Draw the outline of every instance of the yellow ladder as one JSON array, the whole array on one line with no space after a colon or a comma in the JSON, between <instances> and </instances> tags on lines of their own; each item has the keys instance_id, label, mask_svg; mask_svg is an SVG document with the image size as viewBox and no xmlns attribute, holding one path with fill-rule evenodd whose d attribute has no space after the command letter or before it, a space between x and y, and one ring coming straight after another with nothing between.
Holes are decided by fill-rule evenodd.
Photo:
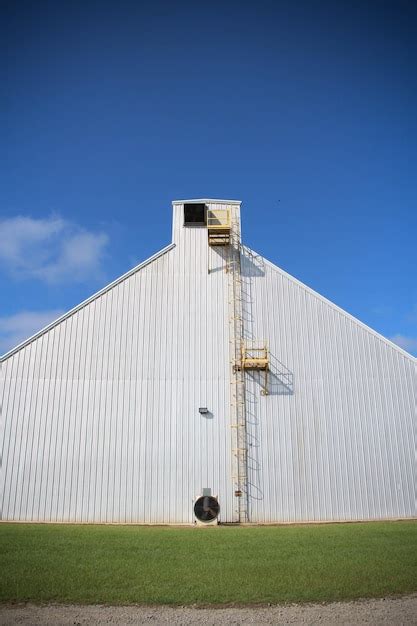
<instances>
[{"instance_id":1,"label":"yellow ladder","mask_svg":"<svg viewBox=\"0 0 417 626\"><path fill-rule=\"evenodd\" d=\"M260 394L267 395L268 389L269 352L265 342L254 342L244 341L243 308L242 288L240 223L233 209L215 209L207 211L207 224L209 249L213 246L224 246L225 268L228 278L229 332L230 376L230 411L231 415L233 468L232 476L236 506L235 511L238 523L249 522L248 499L248 453L246 403L245 390L245 371L250 370L264 371L264 384Z\"/></svg>"},{"instance_id":2,"label":"yellow ladder","mask_svg":"<svg viewBox=\"0 0 417 626\"><path fill-rule=\"evenodd\" d=\"M242 367L243 334L243 314L242 291L240 227L238 219L232 213L230 235L230 242L227 247L226 262L226 271L228 275L229 331L231 378L230 402L232 435L233 443L232 450L234 465L232 476L234 485L234 494L236 502L236 513L238 523L248 522L248 486L247 463L247 435L245 389L245 373Z\"/></svg>"}]
</instances>

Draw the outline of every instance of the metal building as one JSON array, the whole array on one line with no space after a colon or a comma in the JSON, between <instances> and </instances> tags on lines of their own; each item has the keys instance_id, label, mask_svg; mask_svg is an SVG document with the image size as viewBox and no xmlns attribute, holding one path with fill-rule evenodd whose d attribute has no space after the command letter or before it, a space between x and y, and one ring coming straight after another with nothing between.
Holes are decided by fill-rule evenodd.
<instances>
[{"instance_id":1,"label":"metal building","mask_svg":"<svg viewBox=\"0 0 417 626\"><path fill-rule=\"evenodd\" d=\"M196 517L206 521L267 523L274 522L408 518L417 517L417 360L241 243L240 238L240 201L200 199L173 202L173 243L114 282L2 357L0 394L2 409L0 440L2 458L0 492L2 519L74 522L194 523Z\"/></svg>"}]
</instances>

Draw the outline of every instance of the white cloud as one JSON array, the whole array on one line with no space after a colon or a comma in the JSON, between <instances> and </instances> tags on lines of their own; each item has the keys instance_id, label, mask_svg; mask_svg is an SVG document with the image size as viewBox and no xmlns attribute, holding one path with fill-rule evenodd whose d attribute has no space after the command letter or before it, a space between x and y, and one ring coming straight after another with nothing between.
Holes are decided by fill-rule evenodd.
<instances>
[{"instance_id":1,"label":"white cloud","mask_svg":"<svg viewBox=\"0 0 417 626\"><path fill-rule=\"evenodd\" d=\"M389 339L405 350L411 353L415 351L417 352L417 338L407 336L400 334L396 334Z\"/></svg>"},{"instance_id":2,"label":"white cloud","mask_svg":"<svg viewBox=\"0 0 417 626\"><path fill-rule=\"evenodd\" d=\"M53 215L45 219L36 219L29 217L21 216L0 220L0 267L2 266L16 278L35 278L50 283L59 283L65 281L75 281L79 282L93 278L100 278L102 273L101 266L106 246L108 242L108 236L101 232L95 233L84 229L58 216Z\"/></svg>"},{"instance_id":3,"label":"white cloud","mask_svg":"<svg viewBox=\"0 0 417 626\"><path fill-rule=\"evenodd\" d=\"M0 317L0 354L3 354L23 341L62 315L64 311L57 309L37 312L23 311L10 316Z\"/></svg>"}]
</instances>

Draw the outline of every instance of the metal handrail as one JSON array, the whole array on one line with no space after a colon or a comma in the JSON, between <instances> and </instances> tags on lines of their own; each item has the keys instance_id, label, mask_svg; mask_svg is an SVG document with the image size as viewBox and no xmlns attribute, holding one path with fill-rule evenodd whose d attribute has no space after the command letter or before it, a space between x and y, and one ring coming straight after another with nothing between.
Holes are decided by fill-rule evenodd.
<instances>
[{"instance_id":1,"label":"metal handrail","mask_svg":"<svg viewBox=\"0 0 417 626\"><path fill-rule=\"evenodd\" d=\"M231 213L229 209L207 209L207 227L219 227L223 228L227 227L230 228L231 224Z\"/></svg>"},{"instance_id":2,"label":"metal handrail","mask_svg":"<svg viewBox=\"0 0 417 626\"><path fill-rule=\"evenodd\" d=\"M263 362L267 364L269 363L268 346L266 342L256 341L258 342L244 341L242 345L241 353L242 363L244 364L248 362Z\"/></svg>"}]
</instances>

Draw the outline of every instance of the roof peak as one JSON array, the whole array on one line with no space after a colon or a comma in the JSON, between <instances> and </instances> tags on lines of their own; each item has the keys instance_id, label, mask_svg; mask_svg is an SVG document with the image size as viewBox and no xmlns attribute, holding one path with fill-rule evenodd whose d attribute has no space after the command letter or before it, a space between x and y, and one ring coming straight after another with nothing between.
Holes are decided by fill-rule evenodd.
<instances>
[{"instance_id":1,"label":"roof peak","mask_svg":"<svg viewBox=\"0 0 417 626\"><path fill-rule=\"evenodd\" d=\"M225 199L205 198L195 198L191 199L177 200L172 201L172 204L195 203L219 203L234 204L241 205L242 201L238 200Z\"/></svg>"}]
</instances>

